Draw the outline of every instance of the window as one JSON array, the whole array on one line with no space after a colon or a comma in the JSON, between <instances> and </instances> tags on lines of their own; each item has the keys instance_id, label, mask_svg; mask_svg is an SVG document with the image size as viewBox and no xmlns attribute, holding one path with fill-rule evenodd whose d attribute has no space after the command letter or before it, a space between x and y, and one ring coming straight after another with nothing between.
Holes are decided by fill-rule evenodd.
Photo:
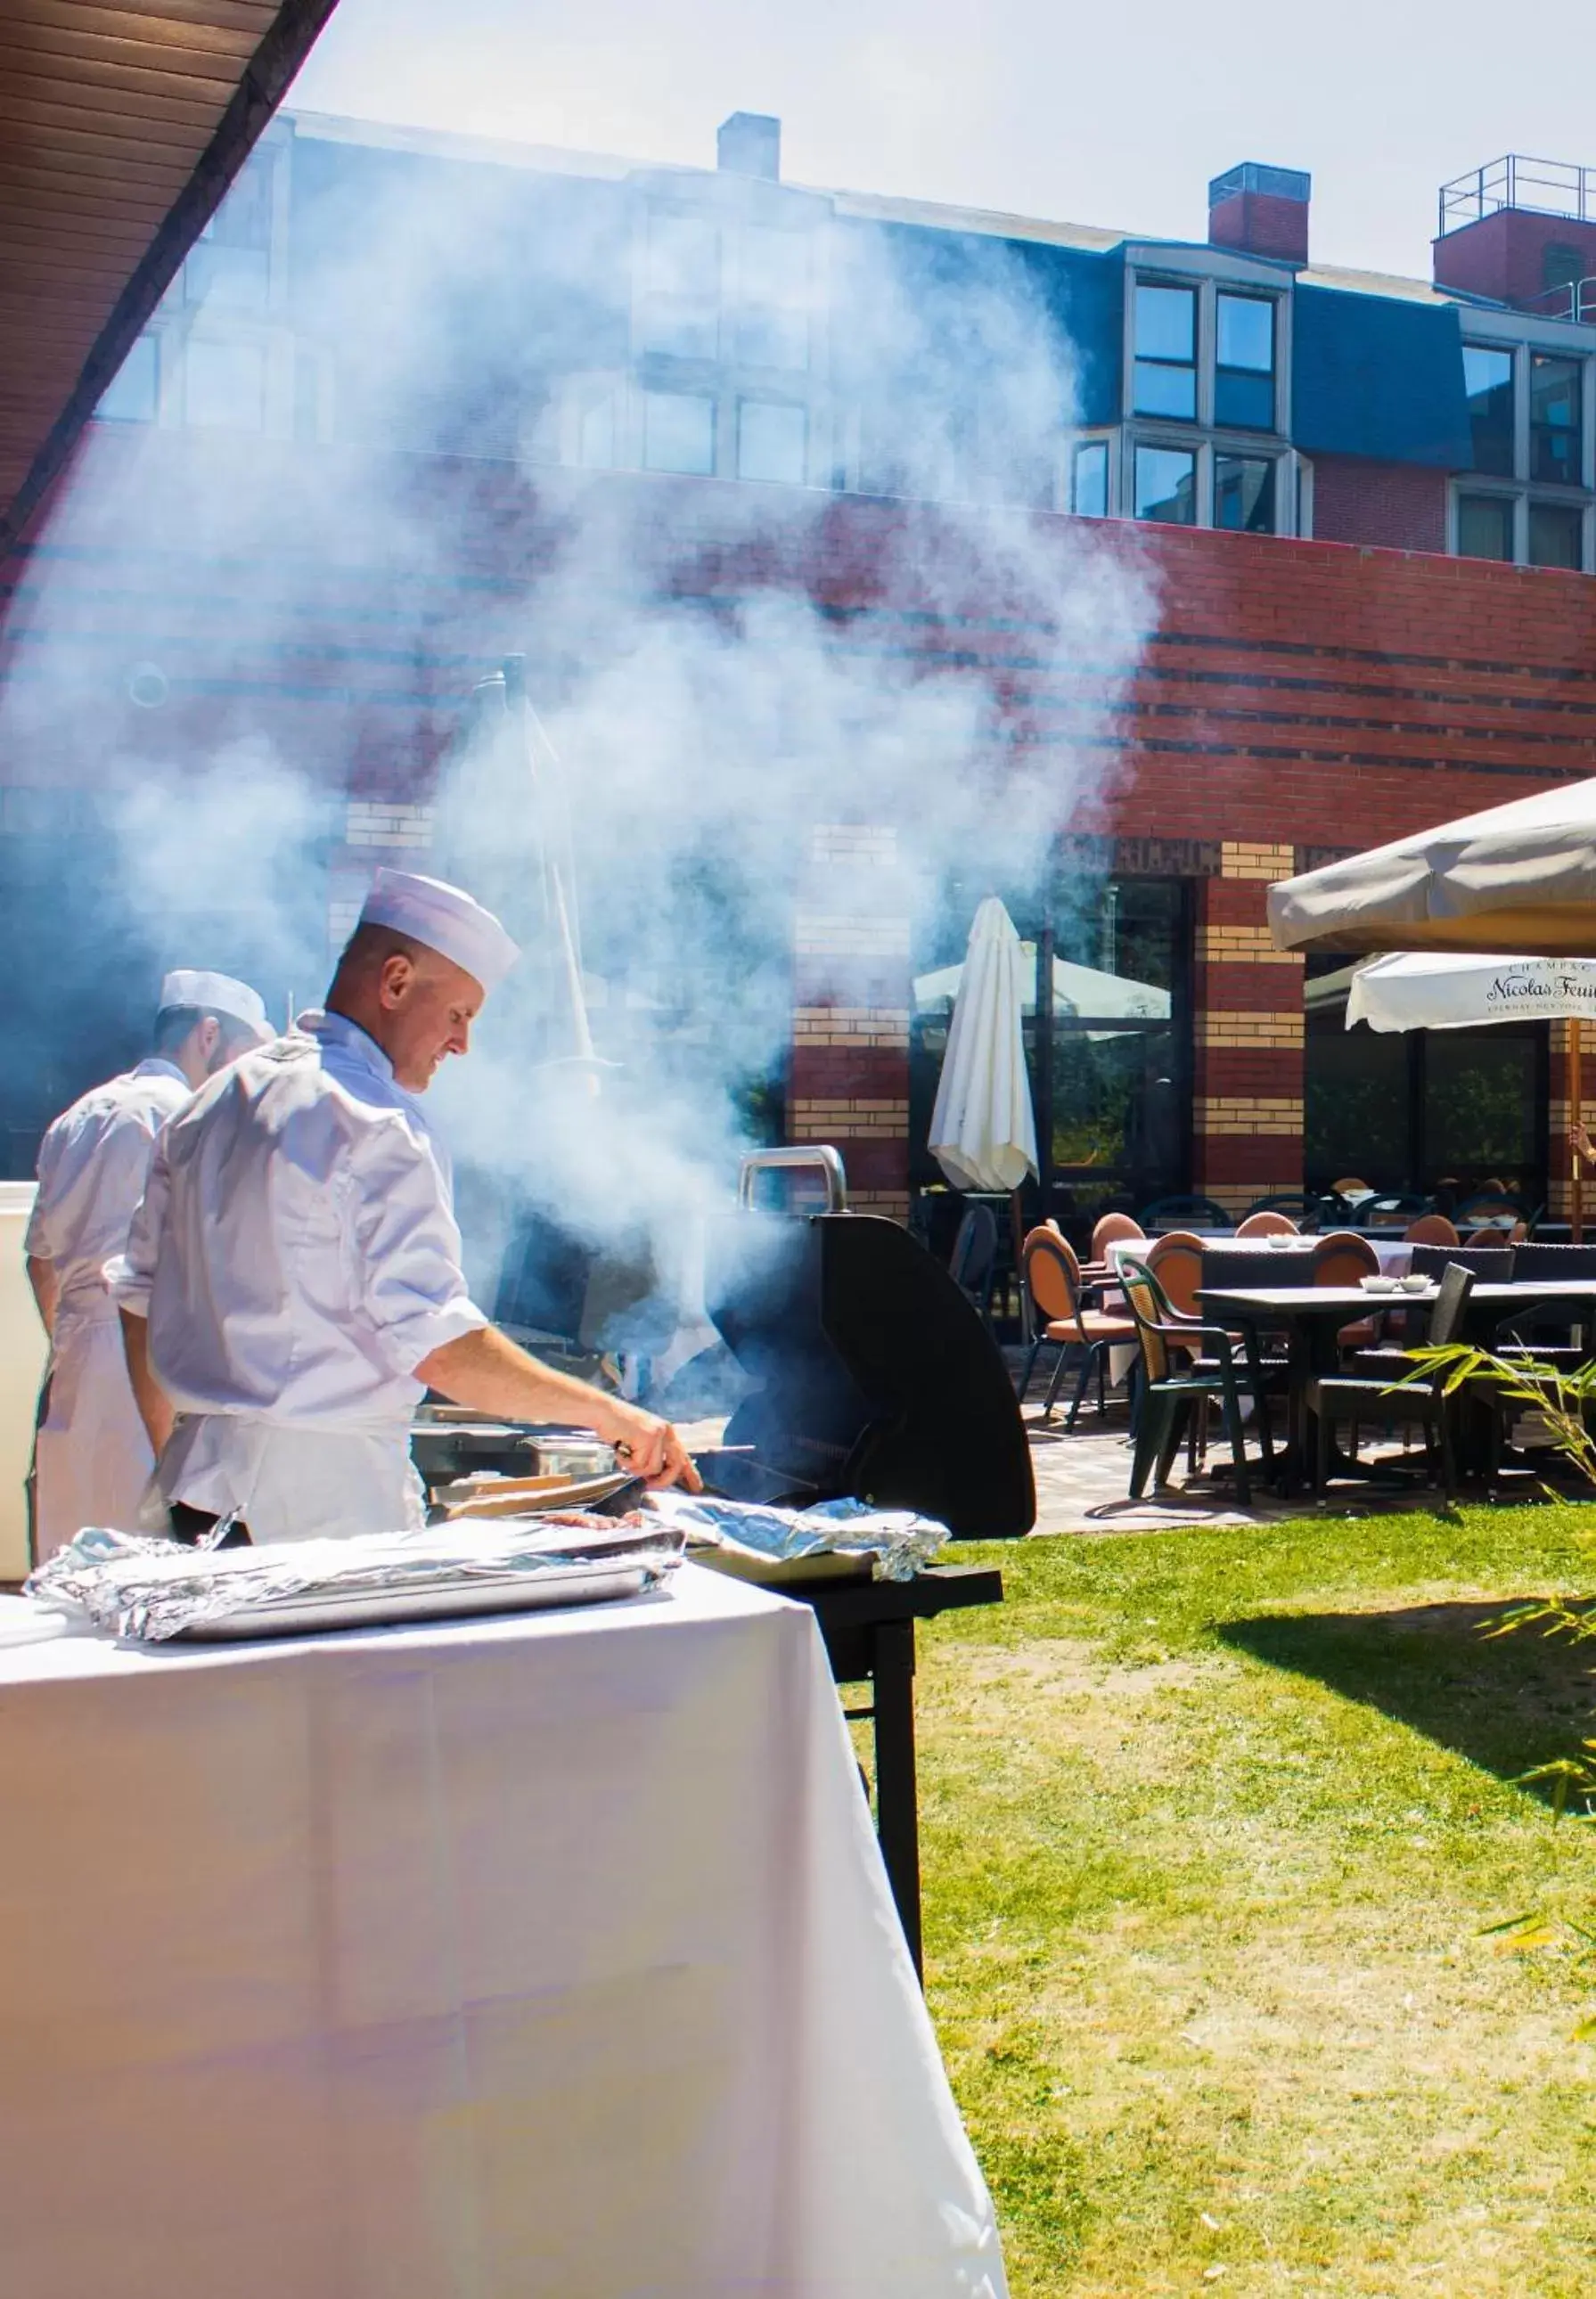
<instances>
[{"instance_id":1,"label":"window","mask_svg":"<svg viewBox=\"0 0 1596 2299\"><path fill-rule=\"evenodd\" d=\"M1196 517L1195 483L1196 460L1193 451L1137 445L1135 453L1135 517L1169 523L1194 524Z\"/></svg>"},{"instance_id":2,"label":"window","mask_svg":"<svg viewBox=\"0 0 1596 2299\"><path fill-rule=\"evenodd\" d=\"M1074 452L1071 471L1070 510L1077 515L1098 518L1109 515L1109 448L1107 441L1092 441L1077 446Z\"/></svg>"},{"instance_id":3,"label":"window","mask_svg":"<svg viewBox=\"0 0 1596 2299\"><path fill-rule=\"evenodd\" d=\"M718 230L708 220L672 211L654 209L648 218L644 304L641 318L644 349L669 356L713 360L718 356L720 290L720 253Z\"/></svg>"},{"instance_id":4,"label":"window","mask_svg":"<svg viewBox=\"0 0 1596 2299\"><path fill-rule=\"evenodd\" d=\"M254 342L231 342L192 336L186 349L184 379L186 419L191 426L259 433L264 428L266 370L264 345Z\"/></svg>"},{"instance_id":5,"label":"window","mask_svg":"<svg viewBox=\"0 0 1596 2299\"><path fill-rule=\"evenodd\" d=\"M150 422L155 419L158 404L158 356L156 338L147 333L137 338L95 411L102 419Z\"/></svg>"},{"instance_id":6,"label":"window","mask_svg":"<svg viewBox=\"0 0 1596 2299\"><path fill-rule=\"evenodd\" d=\"M1528 510L1528 560L1531 565L1578 570L1582 567L1584 512L1576 506L1531 502Z\"/></svg>"},{"instance_id":7,"label":"window","mask_svg":"<svg viewBox=\"0 0 1596 2299\"><path fill-rule=\"evenodd\" d=\"M1217 295L1217 346L1214 420L1217 427L1268 430L1275 429L1275 303L1273 298L1238 295L1221 292Z\"/></svg>"},{"instance_id":8,"label":"window","mask_svg":"<svg viewBox=\"0 0 1596 2299\"><path fill-rule=\"evenodd\" d=\"M1194 288L1158 285L1138 285L1135 292L1135 355L1134 410L1140 414L1194 420L1197 414L1197 292Z\"/></svg>"},{"instance_id":9,"label":"window","mask_svg":"<svg viewBox=\"0 0 1596 2299\"><path fill-rule=\"evenodd\" d=\"M1581 361L1532 353L1529 375L1530 478L1579 486L1582 473Z\"/></svg>"},{"instance_id":10,"label":"window","mask_svg":"<svg viewBox=\"0 0 1596 2299\"><path fill-rule=\"evenodd\" d=\"M1514 363L1512 352L1475 344L1463 345L1464 376L1473 444L1473 466L1478 471L1511 477L1515 471Z\"/></svg>"},{"instance_id":11,"label":"window","mask_svg":"<svg viewBox=\"0 0 1596 2299\"><path fill-rule=\"evenodd\" d=\"M618 394L612 389L600 393L581 409L578 434L578 456L580 466L591 469L613 469L618 461Z\"/></svg>"},{"instance_id":12,"label":"window","mask_svg":"<svg viewBox=\"0 0 1596 2299\"><path fill-rule=\"evenodd\" d=\"M1510 497L1488 494L1460 494L1458 499L1458 553L1461 555L1512 562L1514 556L1514 503Z\"/></svg>"},{"instance_id":13,"label":"window","mask_svg":"<svg viewBox=\"0 0 1596 2299\"><path fill-rule=\"evenodd\" d=\"M1245 532L1273 534L1276 528L1275 498L1276 462L1274 458L1242 458L1221 453L1215 456L1213 525L1217 527Z\"/></svg>"},{"instance_id":14,"label":"window","mask_svg":"<svg viewBox=\"0 0 1596 2299\"><path fill-rule=\"evenodd\" d=\"M744 399L738 407L737 475L744 479L802 486L806 477L807 414L800 405Z\"/></svg>"},{"instance_id":15,"label":"window","mask_svg":"<svg viewBox=\"0 0 1596 2299\"><path fill-rule=\"evenodd\" d=\"M745 226L740 243L741 290L736 327L737 355L743 362L794 370L808 367L810 295L810 243L807 234L765 226Z\"/></svg>"},{"instance_id":16,"label":"window","mask_svg":"<svg viewBox=\"0 0 1596 2299\"><path fill-rule=\"evenodd\" d=\"M693 475L711 475L715 466L715 403L711 397L693 394L650 392L644 394L644 467L653 470Z\"/></svg>"},{"instance_id":17,"label":"window","mask_svg":"<svg viewBox=\"0 0 1596 2299\"><path fill-rule=\"evenodd\" d=\"M182 291L185 302L227 308L263 308L269 300L272 212L276 164L270 154L257 154L244 168L201 232L184 265Z\"/></svg>"}]
</instances>

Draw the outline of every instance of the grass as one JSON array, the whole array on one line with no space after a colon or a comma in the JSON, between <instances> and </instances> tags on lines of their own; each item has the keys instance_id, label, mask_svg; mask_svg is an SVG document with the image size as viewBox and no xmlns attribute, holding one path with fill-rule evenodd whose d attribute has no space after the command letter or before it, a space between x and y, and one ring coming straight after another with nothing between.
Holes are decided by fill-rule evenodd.
<instances>
[{"instance_id":1,"label":"grass","mask_svg":"<svg viewBox=\"0 0 1596 2299\"><path fill-rule=\"evenodd\" d=\"M1584 2297L1596 2287L1596 2048L1571 2039L1592 1995L1568 1949L1508 1952L1483 1929L1532 1907L1587 1918L1596 1903L1596 1837L1510 1778L1578 1746L1592 1704L1590 1653L1527 1634L1487 1642L1481 1631L1509 1600L1590 1586L1596 1510L1570 1506L1026 1542L960 1556L1002 1563L1009 1600L1001 1610L950 1616L922 1631L919 1693L928 1994L959 2099L998 2204L1015 2299L1118 2299L1195 2291Z\"/></svg>"}]
</instances>

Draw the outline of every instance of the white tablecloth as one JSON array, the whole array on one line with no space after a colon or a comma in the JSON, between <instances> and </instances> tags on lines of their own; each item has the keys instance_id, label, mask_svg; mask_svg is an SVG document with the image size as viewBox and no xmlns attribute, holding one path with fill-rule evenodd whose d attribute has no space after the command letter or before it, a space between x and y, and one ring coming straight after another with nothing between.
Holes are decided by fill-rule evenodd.
<instances>
[{"instance_id":1,"label":"white tablecloth","mask_svg":"<svg viewBox=\"0 0 1596 2299\"><path fill-rule=\"evenodd\" d=\"M1308 1237L1302 1244L1272 1249L1265 1237L1243 1239L1229 1235L1203 1233L1203 1242L1217 1251L1246 1253L1264 1261L1288 1261L1295 1255L1311 1250L1315 1241ZM1410 1266L1412 1246L1403 1240L1370 1239L1382 1274L1404 1274ZM1116 1271L1125 1256L1143 1260L1156 1239L1122 1239L1110 1241L1106 1252ZM1260 1274L1259 1282L1283 1282L1277 1278L1271 1280Z\"/></svg>"},{"instance_id":2,"label":"white tablecloth","mask_svg":"<svg viewBox=\"0 0 1596 2299\"><path fill-rule=\"evenodd\" d=\"M812 1614L687 1567L667 1595L580 1613L232 1648L136 1650L83 1637L0 1649L0 2257L17 2299L1001 2299L1005 2287L989 2201L958 2118L897 1924Z\"/></svg>"}]
</instances>

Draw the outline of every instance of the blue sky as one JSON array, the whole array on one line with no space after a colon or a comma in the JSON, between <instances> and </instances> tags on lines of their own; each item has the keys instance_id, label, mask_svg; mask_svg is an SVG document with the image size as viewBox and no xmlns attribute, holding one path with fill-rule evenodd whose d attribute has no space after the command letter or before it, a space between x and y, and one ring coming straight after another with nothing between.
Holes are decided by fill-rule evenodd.
<instances>
[{"instance_id":1,"label":"blue sky","mask_svg":"<svg viewBox=\"0 0 1596 2299\"><path fill-rule=\"evenodd\" d=\"M1033 0L344 0L290 99L306 109L696 164L711 164L715 125L733 109L776 112L784 120L784 172L794 179L1122 227L1148 236L1204 237L1207 178L1243 158L1309 169L1314 176L1313 254L1320 260L1426 275L1439 184L1509 150L1596 162L1589 99L1596 21L1575 6L1521 16L1498 0L1340 0L1332 9L1260 0L1140 0L1136 7L1042 5Z\"/></svg>"}]
</instances>

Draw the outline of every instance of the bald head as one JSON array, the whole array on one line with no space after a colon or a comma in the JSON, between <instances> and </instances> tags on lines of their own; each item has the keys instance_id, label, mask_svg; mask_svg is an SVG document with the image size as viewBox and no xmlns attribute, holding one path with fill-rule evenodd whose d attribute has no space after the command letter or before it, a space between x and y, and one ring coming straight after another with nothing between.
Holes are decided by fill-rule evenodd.
<instances>
[{"instance_id":1,"label":"bald head","mask_svg":"<svg viewBox=\"0 0 1596 2299\"><path fill-rule=\"evenodd\" d=\"M424 1091L445 1057L469 1051L470 1025L481 1008L485 993L481 984L458 965L437 951L387 925L362 922L340 957L326 1000L327 1007L362 1027L387 1054L397 1083L411 1091Z\"/></svg>"}]
</instances>

